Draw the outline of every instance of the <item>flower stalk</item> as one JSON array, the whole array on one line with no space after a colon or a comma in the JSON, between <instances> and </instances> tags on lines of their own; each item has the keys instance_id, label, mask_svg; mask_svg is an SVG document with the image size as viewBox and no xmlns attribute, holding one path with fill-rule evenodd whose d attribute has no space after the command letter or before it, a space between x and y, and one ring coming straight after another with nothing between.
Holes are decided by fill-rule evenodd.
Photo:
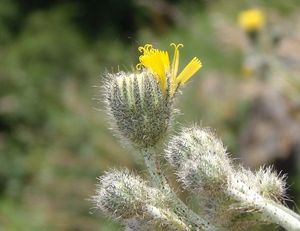
<instances>
[{"instance_id":1,"label":"flower stalk","mask_svg":"<svg viewBox=\"0 0 300 231\"><path fill-rule=\"evenodd\" d=\"M202 218L189 208L185 203L180 200L176 194L169 185L167 180L161 170L159 157L155 149L142 150L143 154L145 163L153 184L155 186L165 192L170 198L170 199L174 205L176 212L182 216L187 220L189 224L197 230L201 229L206 230L218 230L218 229Z\"/></svg>"},{"instance_id":2,"label":"flower stalk","mask_svg":"<svg viewBox=\"0 0 300 231\"><path fill-rule=\"evenodd\" d=\"M236 200L246 204L261 212L265 218L271 220L272 222L281 226L287 230L292 231L300 231L300 223L299 216L292 211L285 207L269 199L264 198L257 193L252 191L247 185L244 185L244 188L247 188L247 193L246 193L234 188L229 188L229 194L235 198Z\"/></svg>"}]
</instances>

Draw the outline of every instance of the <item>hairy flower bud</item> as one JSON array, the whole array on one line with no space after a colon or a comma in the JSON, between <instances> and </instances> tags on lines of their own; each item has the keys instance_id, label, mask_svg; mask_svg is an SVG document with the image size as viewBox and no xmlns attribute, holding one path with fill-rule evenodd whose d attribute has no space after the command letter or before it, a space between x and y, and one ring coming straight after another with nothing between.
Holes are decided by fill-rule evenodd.
<instances>
[{"instance_id":1,"label":"hairy flower bud","mask_svg":"<svg viewBox=\"0 0 300 231\"><path fill-rule=\"evenodd\" d=\"M93 198L93 200L97 208L98 208L108 215L118 218L122 218L126 223L131 223L139 220L138 216L143 216L145 213L145 208L148 206L163 206L169 203L165 195L155 188L149 187L145 181L138 176L131 173L127 170L120 171L116 170L111 170L104 175L99 178L99 182L97 185L96 194Z\"/></svg>"},{"instance_id":2,"label":"hairy flower bud","mask_svg":"<svg viewBox=\"0 0 300 231\"><path fill-rule=\"evenodd\" d=\"M171 165L179 169L187 160L196 160L206 155L215 155L227 158L226 150L223 145L222 141L215 137L210 129L193 126L194 127L183 128L181 132L177 135L172 137L167 147L166 152L166 158Z\"/></svg>"},{"instance_id":3,"label":"hairy flower bud","mask_svg":"<svg viewBox=\"0 0 300 231\"><path fill-rule=\"evenodd\" d=\"M264 168L262 167L256 172L255 177L256 183L259 193L260 194L265 197L275 200L280 200L284 198L285 197L286 189L285 175L280 176L275 172L272 169L272 167L268 167Z\"/></svg>"},{"instance_id":4,"label":"hairy flower bud","mask_svg":"<svg viewBox=\"0 0 300 231\"><path fill-rule=\"evenodd\" d=\"M132 175L127 171L112 171L107 173L99 178L99 183L97 186L96 196L93 197L93 200L98 208L105 213L109 215L117 218L128 219L134 217L138 214L140 214L143 206L149 194L148 189L144 181L140 177Z\"/></svg>"},{"instance_id":5,"label":"hairy flower bud","mask_svg":"<svg viewBox=\"0 0 300 231\"><path fill-rule=\"evenodd\" d=\"M266 198L278 201L282 200L285 197L286 189L285 175L279 176L276 172L272 170L272 167L261 167L258 171L254 172L241 166L239 166L236 170L233 177L229 182L230 187L234 188L246 194L251 193L256 193ZM248 191L250 187L251 191Z\"/></svg>"},{"instance_id":6,"label":"hairy flower bud","mask_svg":"<svg viewBox=\"0 0 300 231\"><path fill-rule=\"evenodd\" d=\"M160 85L154 76L146 70L139 73L130 73L120 72L114 75L109 73L109 81L107 81L105 94L107 107L110 115L113 120L113 125L122 137L131 142L135 146L141 148L153 147L165 136L171 117L172 103L170 97L162 92Z\"/></svg>"},{"instance_id":7,"label":"hairy flower bud","mask_svg":"<svg viewBox=\"0 0 300 231\"><path fill-rule=\"evenodd\" d=\"M184 187L190 190L198 192L199 191L203 191L210 192L218 190L223 184L226 184L228 175L231 170L231 164L224 147L221 141L214 136L210 130L196 127L189 128L186 128L178 135L172 138L166 151L166 157L169 163L176 168L177 174Z\"/></svg>"},{"instance_id":8,"label":"hairy flower bud","mask_svg":"<svg viewBox=\"0 0 300 231\"><path fill-rule=\"evenodd\" d=\"M96 207L109 216L119 220L127 227L127 230L159 230L158 227L162 228L161 230L189 230L187 226L177 214L173 211L175 208L168 208L173 205L171 199L162 192L155 188L150 187L139 177L131 174L127 170L123 171L112 171L107 173L99 179L100 181L97 187L96 194L93 198ZM150 229L149 224L152 228L156 229Z\"/></svg>"},{"instance_id":9,"label":"hairy flower bud","mask_svg":"<svg viewBox=\"0 0 300 231\"><path fill-rule=\"evenodd\" d=\"M227 175L226 168L222 164L222 159L216 156L212 156L206 155L208 156L204 156L197 161L188 160L181 169L177 170L177 174L185 189L195 192L206 192L210 194L212 193L220 193L220 189L228 182L226 181Z\"/></svg>"}]
</instances>

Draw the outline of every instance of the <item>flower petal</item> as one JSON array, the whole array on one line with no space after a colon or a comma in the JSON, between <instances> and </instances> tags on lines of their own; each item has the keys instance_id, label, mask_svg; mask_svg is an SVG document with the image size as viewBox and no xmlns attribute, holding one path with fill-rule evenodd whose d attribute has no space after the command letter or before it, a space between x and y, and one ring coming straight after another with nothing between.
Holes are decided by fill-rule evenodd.
<instances>
[{"instance_id":1,"label":"flower petal","mask_svg":"<svg viewBox=\"0 0 300 231\"><path fill-rule=\"evenodd\" d=\"M198 58L194 57L189 63L178 76L176 79L176 85L182 85L187 81L202 67L202 63L201 62Z\"/></svg>"}]
</instances>

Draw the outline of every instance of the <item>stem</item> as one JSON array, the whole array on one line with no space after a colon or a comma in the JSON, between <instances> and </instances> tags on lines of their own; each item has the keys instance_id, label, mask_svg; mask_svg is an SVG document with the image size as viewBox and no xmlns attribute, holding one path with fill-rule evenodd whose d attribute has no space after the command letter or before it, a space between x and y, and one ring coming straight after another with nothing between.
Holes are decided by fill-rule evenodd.
<instances>
[{"instance_id":1,"label":"stem","mask_svg":"<svg viewBox=\"0 0 300 231\"><path fill-rule=\"evenodd\" d=\"M233 188L228 189L230 194L236 199L241 202L249 205L257 209L273 222L283 227L287 230L292 231L300 231L300 221L295 213L287 208L283 208L283 206L263 197L255 192L251 190L239 190L242 188Z\"/></svg>"},{"instance_id":2,"label":"stem","mask_svg":"<svg viewBox=\"0 0 300 231\"><path fill-rule=\"evenodd\" d=\"M153 185L155 187L165 190L165 186L167 186L167 181L163 175L162 175L160 167L160 164L157 157L156 156L156 152L152 149L148 148L150 149L144 149L142 150L144 158L145 163L149 173L150 174Z\"/></svg>"},{"instance_id":3,"label":"stem","mask_svg":"<svg viewBox=\"0 0 300 231\"><path fill-rule=\"evenodd\" d=\"M165 192L167 195L171 196L171 200L173 204L176 211L192 224L195 230L205 229L203 230L217 230L217 229L190 209L185 203L180 200L176 194L171 188L168 183L160 168L160 163L159 158L156 151L152 148L142 150L146 166L151 177L153 185L158 188Z\"/></svg>"},{"instance_id":4,"label":"stem","mask_svg":"<svg viewBox=\"0 0 300 231\"><path fill-rule=\"evenodd\" d=\"M293 211L288 208L281 205L273 201L268 201L268 203L278 211L281 215L278 216L287 217L288 220L289 218L290 224L286 224L289 225L290 225L291 229L289 230L295 230L300 231L300 222L299 215L297 214ZM287 227L286 229L288 229Z\"/></svg>"},{"instance_id":5,"label":"stem","mask_svg":"<svg viewBox=\"0 0 300 231\"><path fill-rule=\"evenodd\" d=\"M300 215L298 214L292 210L280 204L277 204L278 207L283 210L290 214L290 215L294 217L300 221Z\"/></svg>"},{"instance_id":6,"label":"stem","mask_svg":"<svg viewBox=\"0 0 300 231\"><path fill-rule=\"evenodd\" d=\"M188 226L183 222L180 220L176 214L169 211L165 209L158 208L150 205L145 206L146 216L148 215L149 216L154 220L158 221L159 219L159 223L162 224L166 225L174 229L175 230L189 230Z\"/></svg>"}]
</instances>

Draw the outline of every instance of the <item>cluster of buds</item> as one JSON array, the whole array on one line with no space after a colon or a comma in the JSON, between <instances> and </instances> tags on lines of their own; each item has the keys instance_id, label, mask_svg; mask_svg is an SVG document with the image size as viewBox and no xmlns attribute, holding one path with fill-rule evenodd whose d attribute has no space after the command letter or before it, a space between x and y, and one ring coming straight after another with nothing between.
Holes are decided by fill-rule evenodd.
<instances>
[{"instance_id":1,"label":"cluster of buds","mask_svg":"<svg viewBox=\"0 0 300 231\"><path fill-rule=\"evenodd\" d=\"M115 74L108 74L107 82L105 86L105 98L106 106L113 129L124 140L143 155L149 172L149 179L145 180L127 170L111 170L99 178L99 182L93 202L103 213L125 225L127 230L247 230L250 226L262 223L276 223L290 230L300 230L300 221L298 215L284 207L281 202L285 195L285 178L274 173L271 168L263 168L254 173L236 164L230 159L225 147L210 129L195 126L183 129L180 133L172 137L166 147L164 153L165 158L174 169L179 183L183 188L200 199L198 215L184 203L179 198L169 185L161 169L160 156L157 151L162 143L171 124L174 113L173 101L182 85L201 68L201 62L195 57L178 75L179 57L179 49L182 45L171 44L175 49L172 64L170 64L168 52L155 49L150 45L138 48L142 53L137 66L137 70L131 73L120 72Z\"/></svg>"},{"instance_id":2,"label":"cluster of buds","mask_svg":"<svg viewBox=\"0 0 300 231\"><path fill-rule=\"evenodd\" d=\"M174 168L179 181L185 189L200 197L202 202L203 210L209 220L214 223L231 230L246 230L251 226L261 223L267 223L272 221L263 213L265 208L261 208L257 201L267 201L271 200L279 202L283 200L286 188L284 176L279 176L269 167L260 169L255 173L243 167L232 163L221 140L216 137L210 129L194 126L189 128L185 128L177 135L171 138L166 150L166 159ZM242 219L240 219L242 213Z\"/></svg>"}]
</instances>

